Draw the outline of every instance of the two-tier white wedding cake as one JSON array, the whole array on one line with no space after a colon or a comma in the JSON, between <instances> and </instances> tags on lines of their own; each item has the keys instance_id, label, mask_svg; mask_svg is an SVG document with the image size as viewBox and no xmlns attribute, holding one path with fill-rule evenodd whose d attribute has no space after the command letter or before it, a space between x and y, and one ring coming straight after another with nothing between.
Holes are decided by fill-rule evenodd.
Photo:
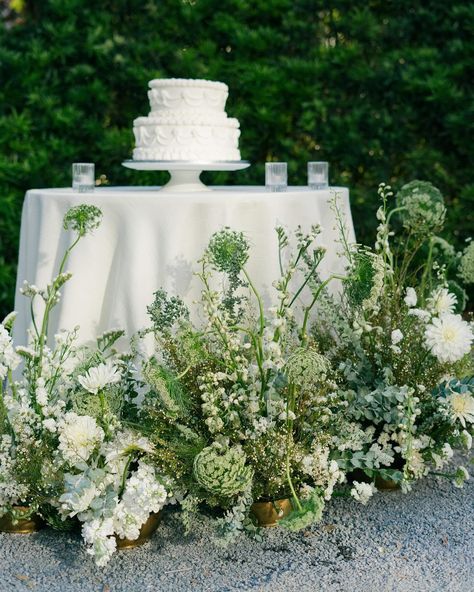
<instances>
[{"instance_id":1,"label":"two-tier white wedding cake","mask_svg":"<svg viewBox=\"0 0 474 592\"><path fill-rule=\"evenodd\" d=\"M176 161L240 161L241 157L238 145L240 127L237 119L228 117L225 111L225 105L228 95L228 86L221 82L192 79L157 79L149 82L148 94L151 110L148 116L135 119L133 128L136 144L133 154L133 160Z\"/></svg>"}]
</instances>

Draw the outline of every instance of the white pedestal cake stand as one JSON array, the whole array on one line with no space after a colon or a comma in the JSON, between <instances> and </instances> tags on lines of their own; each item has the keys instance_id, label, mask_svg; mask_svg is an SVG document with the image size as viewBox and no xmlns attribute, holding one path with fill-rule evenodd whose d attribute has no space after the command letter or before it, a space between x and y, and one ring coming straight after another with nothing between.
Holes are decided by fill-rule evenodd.
<instances>
[{"instance_id":1,"label":"white pedestal cake stand","mask_svg":"<svg viewBox=\"0 0 474 592\"><path fill-rule=\"evenodd\" d=\"M184 192L211 191L208 187L200 181L200 174L204 171L235 171L244 169L250 166L249 161L163 161L127 160L122 163L125 167L132 169L146 171L158 171L162 170L170 172L171 178L167 184L163 186L162 191L171 192Z\"/></svg>"}]
</instances>

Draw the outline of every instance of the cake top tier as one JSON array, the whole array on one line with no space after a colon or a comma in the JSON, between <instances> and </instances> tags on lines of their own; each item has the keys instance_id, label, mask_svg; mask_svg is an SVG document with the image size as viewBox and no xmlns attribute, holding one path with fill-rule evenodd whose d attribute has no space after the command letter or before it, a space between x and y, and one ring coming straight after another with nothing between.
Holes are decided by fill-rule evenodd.
<instances>
[{"instance_id":1,"label":"cake top tier","mask_svg":"<svg viewBox=\"0 0 474 592\"><path fill-rule=\"evenodd\" d=\"M219 111L224 112L225 108L225 104L228 96L228 88L226 84L214 81L194 79L156 79L149 82L150 91L148 93L152 113L159 112L165 110L184 110L191 109Z\"/></svg>"}]
</instances>

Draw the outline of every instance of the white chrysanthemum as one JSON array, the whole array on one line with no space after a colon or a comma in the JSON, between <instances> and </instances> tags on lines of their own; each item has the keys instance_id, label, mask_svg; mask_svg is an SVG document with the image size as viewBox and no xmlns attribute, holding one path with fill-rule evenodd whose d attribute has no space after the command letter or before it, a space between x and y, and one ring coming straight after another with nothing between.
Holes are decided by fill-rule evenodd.
<instances>
[{"instance_id":1,"label":"white chrysanthemum","mask_svg":"<svg viewBox=\"0 0 474 592\"><path fill-rule=\"evenodd\" d=\"M416 306L417 302L417 295L415 289L411 287L407 287L406 290L406 295L404 299L405 302L408 307L412 307Z\"/></svg>"},{"instance_id":2,"label":"white chrysanthemum","mask_svg":"<svg viewBox=\"0 0 474 592\"><path fill-rule=\"evenodd\" d=\"M104 432L97 424L95 419L89 416L80 416L73 412L69 412L65 414L63 422L59 428L59 448L65 460L75 464L82 461L87 461L95 447L104 439Z\"/></svg>"},{"instance_id":3,"label":"white chrysanthemum","mask_svg":"<svg viewBox=\"0 0 474 592\"><path fill-rule=\"evenodd\" d=\"M350 494L357 501L358 501L364 505L366 505L372 496L376 489L371 483L366 483L354 481Z\"/></svg>"},{"instance_id":4,"label":"white chrysanthemum","mask_svg":"<svg viewBox=\"0 0 474 592\"><path fill-rule=\"evenodd\" d=\"M459 360L469 353L474 336L471 329L470 325L462 319L461 315L445 314L438 318L432 319L431 323L426 326L425 333L425 340L426 346L437 359L442 363L451 362L455 362Z\"/></svg>"},{"instance_id":5,"label":"white chrysanthemum","mask_svg":"<svg viewBox=\"0 0 474 592\"><path fill-rule=\"evenodd\" d=\"M427 307L429 311L438 316L440 316L454 312L457 301L457 297L445 288L437 288L430 296L427 300Z\"/></svg>"},{"instance_id":6,"label":"white chrysanthemum","mask_svg":"<svg viewBox=\"0 0 474 592\"><path fill-rule=\"evenodd\" d=\"M121 377L119 369L111 362L107 361L108 362L99 365L88 370L85 375L78 376L78 380L85 390L95 395L100 390L111 384L114 384L120 381Z\"/></svg>"},{"instance_id":7,"label":"white chrysanthemum","mask_svg":"<svg viewBox=\"0 0 474 592\"><path fill-rule=\"evenodd\" d=\"M450 405L453 416L458 419L463 427L466 427L466 422L474 423L474 398L468 393L461 393L453 392L446 398Z\"/></svg>"}]
</instances>

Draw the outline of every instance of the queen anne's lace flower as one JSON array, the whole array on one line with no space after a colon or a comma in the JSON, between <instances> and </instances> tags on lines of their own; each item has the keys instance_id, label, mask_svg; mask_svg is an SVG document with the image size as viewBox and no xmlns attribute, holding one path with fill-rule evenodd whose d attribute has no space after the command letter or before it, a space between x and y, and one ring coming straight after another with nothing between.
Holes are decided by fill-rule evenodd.
<instances>
[{"instance_id":1,"label":"queen anne's lace flower","mask_svg":"<svg viewBox=\"0 0 474 592\"><path fill-rule=\"evenodd\" d=\"M85 390L93 394L97 394L99 390L103 389L109 385L114 384L119 382L121 378L120 372L112 362L108 361L107 363L99 364L98 366L90 368L85 375L78 376L78 380Z\"/></svg>"},{"instance_id":2,"label":"queen anne's lace flower","mask_svg":"<svg viewBox=\"0 0 474 592\"><path fill-rule=\"evenodd\" d=\"M461 315L445 314L438 318L433 318L430 324L427 325L425 331L425 342L427 347L436 358L442 363L452 363L457 361L464 357L470 351L472 342L474 338L470 325L462 319Z\"/></svg>"},{"instance_id":3,"label":"queen anne's lace flower","mask_svg":"<svg viewBox=\"0 0 474 592\"><path fill-rule=\"evenodd\" d=\"M64 420L59 429L59 448L65 460L73 464L83 461L87 461L95 447L104 439L104 431L97 424L95 419L89 416L80 416L73 412L69 412L64 415Z\"/></svg>"}]
</instances>

